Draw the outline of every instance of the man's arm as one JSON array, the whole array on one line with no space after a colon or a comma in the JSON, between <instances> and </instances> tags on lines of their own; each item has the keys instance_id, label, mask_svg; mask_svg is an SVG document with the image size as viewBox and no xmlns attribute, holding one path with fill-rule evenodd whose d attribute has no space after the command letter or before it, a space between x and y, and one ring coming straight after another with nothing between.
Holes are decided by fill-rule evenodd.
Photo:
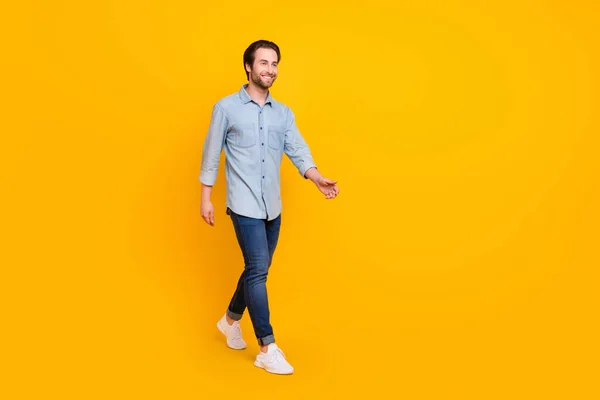
<instances>
[{"instance_id":1,"label":"man's arm","mask_svg":"<svg viewBox=\"0 0 600 400\"><path fill-rule=\"evenodd\" d=\"M316 164L314 162L309 148L307 144L296 126L294 113L288 108L287 112L284 148L284 153L287 155L303 177L307 178L305 174L311 168L316 168Z\"/></svg>"},{"instance_id":2,"label":"man's arm","mask_svg":"<svg viewBox=\"0 0 600 400\"><path fill-rule=\"evenodd\" d=\"M284 152L287 155L303 177L311 180L326 197L328 199L335 198L339 192L339 188L336 185L337 182L326 178L322 176L313 160L309 147L296 126L294 113L288 107L288 114L286 126Z\"/></svg>"},{"instance_id":3,"label":"man's arm","mask_svg":"<svg viewBox=\"0 0 600 400\"><path fill-rule=\"evenodd\" d=\"M201 204L201 216L209 225L214 226L214 208L210 199L212 191L212 187L216 181L221 152L223 148L227 127L227 119L224 111L217 103L213 108L210 125L206 137L204 144L202 158L201 171L199 179L202 183Z\"/></svg>"}]
</instances>

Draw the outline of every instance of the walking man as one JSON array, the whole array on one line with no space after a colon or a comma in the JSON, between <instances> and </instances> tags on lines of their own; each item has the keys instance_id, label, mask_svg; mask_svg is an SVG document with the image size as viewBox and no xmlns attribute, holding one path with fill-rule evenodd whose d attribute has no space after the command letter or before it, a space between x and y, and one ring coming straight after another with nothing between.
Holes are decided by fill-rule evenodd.
<instances>
[{"instance_id":1,"label":"walking man","mask_svg":"<svg viewBox=\"0 0 600 400\"><path fill-rule=\"evenodd\" d=\"M201 215L205 222L214 227L215 213L210 199L212 188L216 180L220 156L223 148L226 156L227 212L231 219L244 260L244 268L225 314L217 324L218 329L225 335L228 347L235 349L246 349L239 322L247 307L260 350L253 365L275 374L291 374L294 370L279 347L275 343L275 338L271 324L266 285L267 277L277 243L281 224L280 167L284 153L288 156L303 178L311 180L327 199L333 199L340 193L335 181L323 177L316 167L309 148L296 126L294 114L290 108L272 98L269 89L277 78L279 62L281 58L279 47L274 43L263 39L251 44L244 53L243 60L248 81L238 92L222 98L213 107L210 125L204 142L200 178L202 184L201 205Z\"/></svg>"}]
</instances>

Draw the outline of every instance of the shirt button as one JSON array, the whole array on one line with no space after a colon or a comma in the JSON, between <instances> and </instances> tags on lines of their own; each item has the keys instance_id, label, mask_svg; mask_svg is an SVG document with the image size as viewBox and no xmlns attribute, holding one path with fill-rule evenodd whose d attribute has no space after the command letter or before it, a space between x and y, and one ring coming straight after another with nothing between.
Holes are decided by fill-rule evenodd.
<instances>
[{"instance_id":1,"label":"shirt button","mask_svg":"<svg viewBox=\"0 0 600 400\"><path fill-rule=\"evenodd\" d=\"M266 177L262 176L263 179Z\"/></svg>"},{"instance_id":2,"label":"shirt button","mask_svg":"<svg viewBox=\"0 0 600 400\"><path fill-rule=\"evenodd\" d=\"M261 143L262 146L264 146L264 143Z\"/></svg>"},{"instance_id":3,"label":"shirt button","mask_svg":"<svg viewBox=\"0 0 600 400\"><path fill-rule=\"evenodd\" d=\"M260 127L261 131L263 128L264 127Z\"/></svg>"}]
</instances>

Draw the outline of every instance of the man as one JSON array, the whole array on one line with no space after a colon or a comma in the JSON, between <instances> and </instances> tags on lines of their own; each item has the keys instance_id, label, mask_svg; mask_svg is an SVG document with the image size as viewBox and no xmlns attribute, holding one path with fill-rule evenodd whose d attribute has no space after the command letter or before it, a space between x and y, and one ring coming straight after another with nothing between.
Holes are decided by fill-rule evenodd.
<instances>
[{"instance_id":1,"label":"man","mask_svg":"<svg viewBox=\"0 0 600 400\"><path fill-rule=\"evenodd\" d=\"M202 185L201 214L206 223L214 227L214 208L210 199L212 188L216 180L221 151L224 147L226 156L227 212L231 219L244 260L244 268L225 314L217 324L218 329L226 336L227 345L234 349L243 349L247 346L242 337L239 321L247 306L260 350L253 365L275 374L292 374L293 368L286 359L284 354L276 344L271 324L266 287L266 280L278 239L281 224L280 169L283 152L287 155L303 177L311 180L327 199L334 199L340 191L335 182L322 176L317 169L307 145L297 128L293 112L288 107L272 98L269 89L277 78L277 67L281 57L279 47L270 41L260 40L249 45L243 56L244 66L248 82L236 93L223 98L214 105L209 129L204 143L200 179Z\"/></svg>"}]
</instances>

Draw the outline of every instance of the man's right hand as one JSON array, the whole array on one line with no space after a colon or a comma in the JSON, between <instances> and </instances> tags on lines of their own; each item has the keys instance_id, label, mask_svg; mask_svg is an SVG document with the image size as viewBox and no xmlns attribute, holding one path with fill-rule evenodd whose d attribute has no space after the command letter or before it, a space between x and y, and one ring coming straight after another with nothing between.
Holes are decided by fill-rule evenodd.
<instances>
[{"instance_id":1,"label":"man's right hand","mask_svg":"<svg viewBox=\"0 0 600 400\"><path fill-rule=\"evenodd\" d=\"M201 215L205 222L210 225L214 227L214 208L211 202L209 201L202 201L201 206Z\"/></svg>"}]
</instances>

